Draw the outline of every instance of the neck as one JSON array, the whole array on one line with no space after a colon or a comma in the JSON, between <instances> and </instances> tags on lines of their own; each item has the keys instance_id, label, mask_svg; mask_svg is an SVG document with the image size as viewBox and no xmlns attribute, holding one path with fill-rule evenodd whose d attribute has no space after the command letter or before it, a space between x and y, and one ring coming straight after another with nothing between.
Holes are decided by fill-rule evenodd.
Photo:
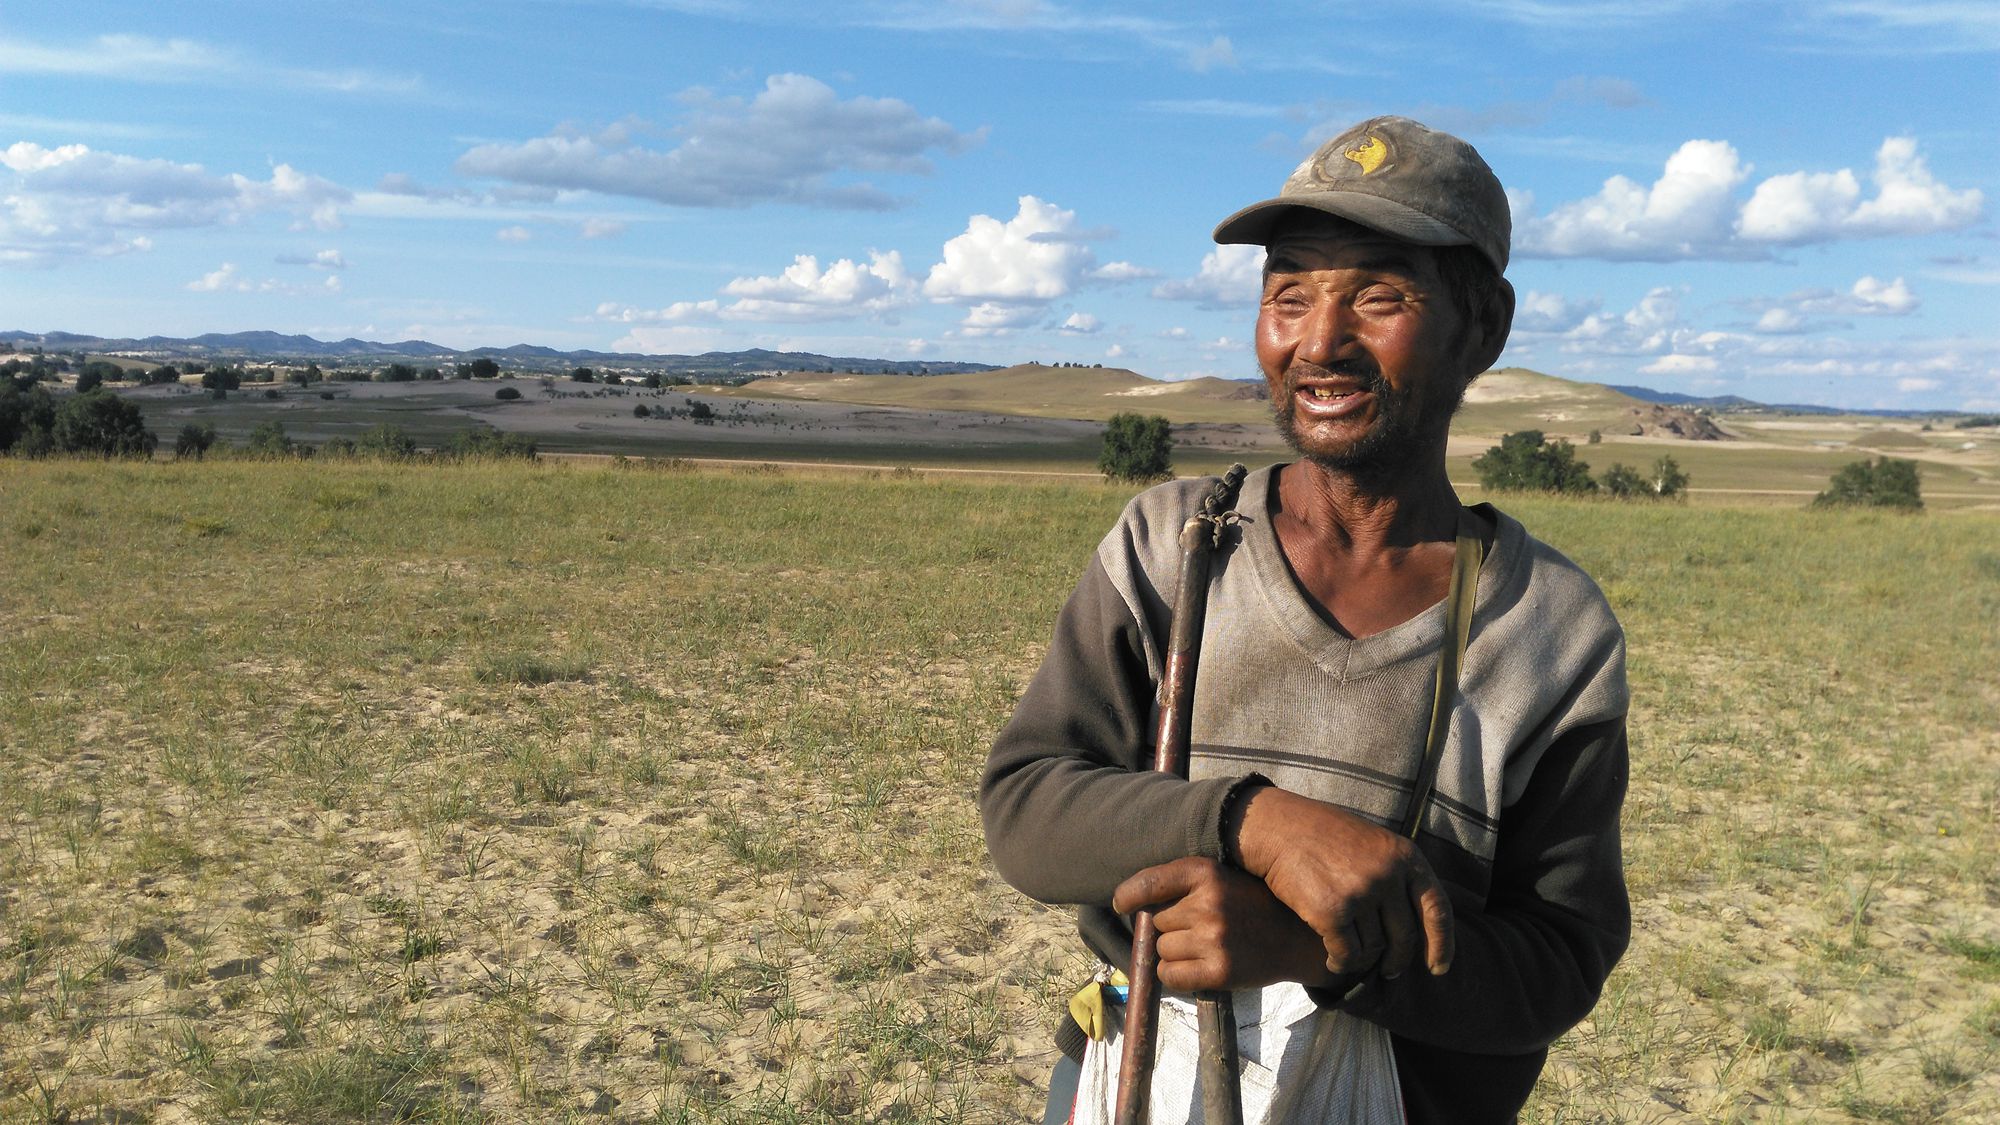
<instances>
[{"instance_id":1,"label":"neck","mask_svg":"<svg viewBox=\"0 0 2000 1125\"><path fill-rule=\"evenodd\" d=\"M1460 504L1440 457L1428 460L1428 470L1377 474L1330 468L1306 460L1283 466L1279 481L1279 503L1283 515L1310 538L1349 555L1359 556L1404 550L1428 543L1455 539Z\"/></svg>"}]
</instances>

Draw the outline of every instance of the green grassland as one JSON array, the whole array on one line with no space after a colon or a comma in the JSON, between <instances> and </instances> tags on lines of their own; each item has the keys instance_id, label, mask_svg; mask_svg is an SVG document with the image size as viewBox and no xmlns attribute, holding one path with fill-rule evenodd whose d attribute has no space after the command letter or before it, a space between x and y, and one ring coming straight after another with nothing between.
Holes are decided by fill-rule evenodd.
<instances>
[{"instance_id":1,"label":"green grassland","mask_svg":"<svg viewBox=\"0 0 2000 1125\"><path fill-rule=\"evenodd\" d=\"M340 462L0 463L0 991L0 1120L809 1122L843 1120L1004 1122L1038 1113L1055 1015L1085 966L1061 912L1025 901L990 872L971 799L984 750L1038 659L1056 608L1130 491L1095 482L987 483L932 474ZM1889 515L1504 498L1501 504L1596 575L1628 628L1634 707L1626 844L1636 938L1594 1014L1556 1045L1527 1121L2000 1121L2000 652L2000 518L1984 513Z\"/></svg>"}]
</instances>

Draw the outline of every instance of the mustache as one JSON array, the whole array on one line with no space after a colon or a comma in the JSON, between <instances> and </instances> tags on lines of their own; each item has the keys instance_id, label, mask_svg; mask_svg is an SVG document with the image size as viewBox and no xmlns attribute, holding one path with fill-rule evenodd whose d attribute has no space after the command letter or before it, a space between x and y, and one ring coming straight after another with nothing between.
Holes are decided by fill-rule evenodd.
<instances>
[{"instance_id":1,"label":"mustache","mask_svg":"<svg viewBox=\"0 0 2000 1125\"><path fill-rule=\"evenodd\" d=\"M1286 369L1286 383L1288 390L1295 390L1304 380L1338 378L1359 382L1362 390L1378 394L1386 393L1388 388L1377 367L1364 359L1339 360L1327 366L1301 360L1295 361Z\"/></svg>"}]
</instances>

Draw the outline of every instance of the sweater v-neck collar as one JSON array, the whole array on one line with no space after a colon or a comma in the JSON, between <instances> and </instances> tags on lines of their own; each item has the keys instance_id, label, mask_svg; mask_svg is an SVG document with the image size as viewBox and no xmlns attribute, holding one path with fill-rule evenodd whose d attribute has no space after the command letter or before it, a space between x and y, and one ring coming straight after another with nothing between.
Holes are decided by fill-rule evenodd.
<instances>
[{"instance_id":1,"label":"sweater v-neck collar","mask_svg":"<svg viewBox=\"0 0 2000 1125\"><path fill-rule=\"evenodd\" d=\"M1302 587L1285 558L1274 527L1272 513L1279 466L1266 466L1246 478L1242 493L1251 518L1244 520L1240 544L1265 607L1284 633L1313 662L1342 682L1363 678L1404 661L1435 653L1443 639L1446 605L1443 599L1398 625L1363 638L1349 637L1326 620ZM1495 537L1478 579L1476 605L1483 609L1505 574L1511 571L1520 557L1521 525L1486 503L1473 507L1496 525Z\"/></svg>"}]
</instances>

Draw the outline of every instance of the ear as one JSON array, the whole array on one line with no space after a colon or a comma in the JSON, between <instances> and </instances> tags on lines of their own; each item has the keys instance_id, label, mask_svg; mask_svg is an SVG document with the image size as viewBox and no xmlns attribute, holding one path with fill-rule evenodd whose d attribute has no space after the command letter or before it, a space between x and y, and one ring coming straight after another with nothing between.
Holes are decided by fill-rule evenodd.
<instances>
[{"instance_id":1,"label":"ear","mask_svg":"<svg viewBox=\"0 0 2000 1125\"><path fill-rule=\"evenodd\" d=\"M1515 292L1510 282L1500 277L1485 293L1476 316L1476 324L1469 326L1467 343L1468 381L1491 368L1497 361L1509 337L1516 304Z\"/></svg>"}]
</instances>

